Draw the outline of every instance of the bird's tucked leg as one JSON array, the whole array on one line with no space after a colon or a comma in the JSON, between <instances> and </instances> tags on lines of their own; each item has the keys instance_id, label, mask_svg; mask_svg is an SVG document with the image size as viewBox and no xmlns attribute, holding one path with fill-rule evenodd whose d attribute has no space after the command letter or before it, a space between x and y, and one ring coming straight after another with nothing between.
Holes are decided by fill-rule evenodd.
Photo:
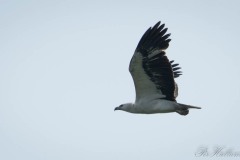
<instances>
[{"instance_id":1,"label":"bird's tucked leg","mask_svg":"<svg viewBox=\"0 0 240 160\"><path fill-rule=\"evenodd\" d=\"M177 114L178 112L179 114L184 116L188 114L189 112L189 110L187 109L180 109L176 110Z\"/></svg>"},{"instance_id":2,"label":"bird's tucked leg","mask_svg":"<svg viewBox=\"0 0 240 160\"><path fill-rule=\"evenodd\" d=\"M180 114L181 115L187 115L189 113L189 109L201 109L201 107L192 106L190 105L182 104L178 103L178 108L177 106L176 112Z\"/></svg>"}]
</instances>

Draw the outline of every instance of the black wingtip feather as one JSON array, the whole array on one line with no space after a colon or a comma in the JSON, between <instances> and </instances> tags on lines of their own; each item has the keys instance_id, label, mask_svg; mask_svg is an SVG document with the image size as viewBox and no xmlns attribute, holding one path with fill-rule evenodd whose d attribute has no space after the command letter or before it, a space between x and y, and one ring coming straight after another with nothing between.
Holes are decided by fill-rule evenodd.
<instances>
[{"instance_id":1,"label":"black wingtip feather","mask_svg":"<svg viewBox=\"0 0 240 160\"><path fill-rule=\"evenodd\" d=\"M178 66L180 64L174 64L173 63L172 68ZM171 63L171 62L170 61L170 63Z\"/></svg>"},{"instance_id":2,"label":"black wingtip feather","mask_svg":"<svg viewBox=\"0 0 240 160\"><path fill-rule=\"evenodd\" d=\"M169 42L172 40L167 38L169 38L171 34L166 34L166 33L168 29L163 27L165 27L165 24L161 24L161 20L154 25L154 26L149 28L143 35L138 44L136 50L143 50L148 51L156 49L164 49L168 48L169 44Z\"/></svg>"},{"instance_id":3,"label":"black wingtip feather","mask_svg":"<svg viewBox=\"0 0 240 160\"><path fill-rule=\"evenodd\" d=\"M173 68L173 72L174 71L181 69L181 67L177 67Z\"/></svg>"},{"instance_id":4,"label":"black wingtip feather","mask_svg":"<svg viewBox=\"0 0 240 160\"><path fill-rule=\"evenodd\" d=\"M161 24L163 25L160 25L159 29L162 30L165 26L165 24Z\"/></svg>"}]
</instances>

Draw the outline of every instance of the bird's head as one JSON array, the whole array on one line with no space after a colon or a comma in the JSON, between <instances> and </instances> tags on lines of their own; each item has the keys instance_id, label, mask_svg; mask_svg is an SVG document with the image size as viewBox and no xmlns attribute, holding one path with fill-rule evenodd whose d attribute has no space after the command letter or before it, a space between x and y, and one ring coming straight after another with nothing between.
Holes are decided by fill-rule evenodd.
<instances>
[{"instance_id":1,"label":"bird's head","mask_svg":"<svg viewBox=\"0 0 240 160\"><path fill-rule=\"evenodd\" d=\"M131 103L125 103L127 104L122 104L114 109L114 111L119 110L120 110L128 112L132 112L133 108L133 104Z\"/></svg>"}]
</instances>

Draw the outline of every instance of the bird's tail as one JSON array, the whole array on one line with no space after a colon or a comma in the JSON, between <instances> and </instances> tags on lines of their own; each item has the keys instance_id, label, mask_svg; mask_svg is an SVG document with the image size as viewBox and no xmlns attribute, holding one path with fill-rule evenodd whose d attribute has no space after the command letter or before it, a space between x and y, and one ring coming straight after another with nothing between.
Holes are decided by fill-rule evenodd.
<instances>
[{"instance_id":1,"label":"bird's tail","mask_svg":"<svg viewBox=\"0 0 240 160\"><path fill-rule=\"evenodd\" d=\"M188 114L189 113L189 109L201 109L201 107L200 107L189 105L177 103L179 104L179 108L175 111L181 115L185 115L184 116Z\"/></svg>"}]
</instances>

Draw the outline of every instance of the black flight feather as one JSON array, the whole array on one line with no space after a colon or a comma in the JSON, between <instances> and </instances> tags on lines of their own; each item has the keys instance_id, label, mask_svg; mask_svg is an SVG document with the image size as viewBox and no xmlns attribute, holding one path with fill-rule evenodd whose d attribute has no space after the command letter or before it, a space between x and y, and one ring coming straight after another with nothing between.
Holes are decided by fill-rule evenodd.
<instances>
[{"instance_id":1,"label":"black flight feather","mask_svg":"<svg viewBox=\"0 0 240 160\"><path fill-rule=\"evenodd\" d=\"M137 46L136 51L141 53L142 57L142 66L145 72L148 76L151 81L155 84L156 88L160 90L165 96L165 99L172 101L176 101L174 95L175 87L175 83L174 78L176 78L180 76L182 72L178 70L180 70L179 64L174 64L174 61L169 61L167 57L165 52L163 50L167 49L171 40L170 38L169 40L170 34L166 34L168 28L164 28L166 24L161 24L161 22L159 22L153 27L148 29L144 34L140 40Z\"/></svg>"}]
</instances>

